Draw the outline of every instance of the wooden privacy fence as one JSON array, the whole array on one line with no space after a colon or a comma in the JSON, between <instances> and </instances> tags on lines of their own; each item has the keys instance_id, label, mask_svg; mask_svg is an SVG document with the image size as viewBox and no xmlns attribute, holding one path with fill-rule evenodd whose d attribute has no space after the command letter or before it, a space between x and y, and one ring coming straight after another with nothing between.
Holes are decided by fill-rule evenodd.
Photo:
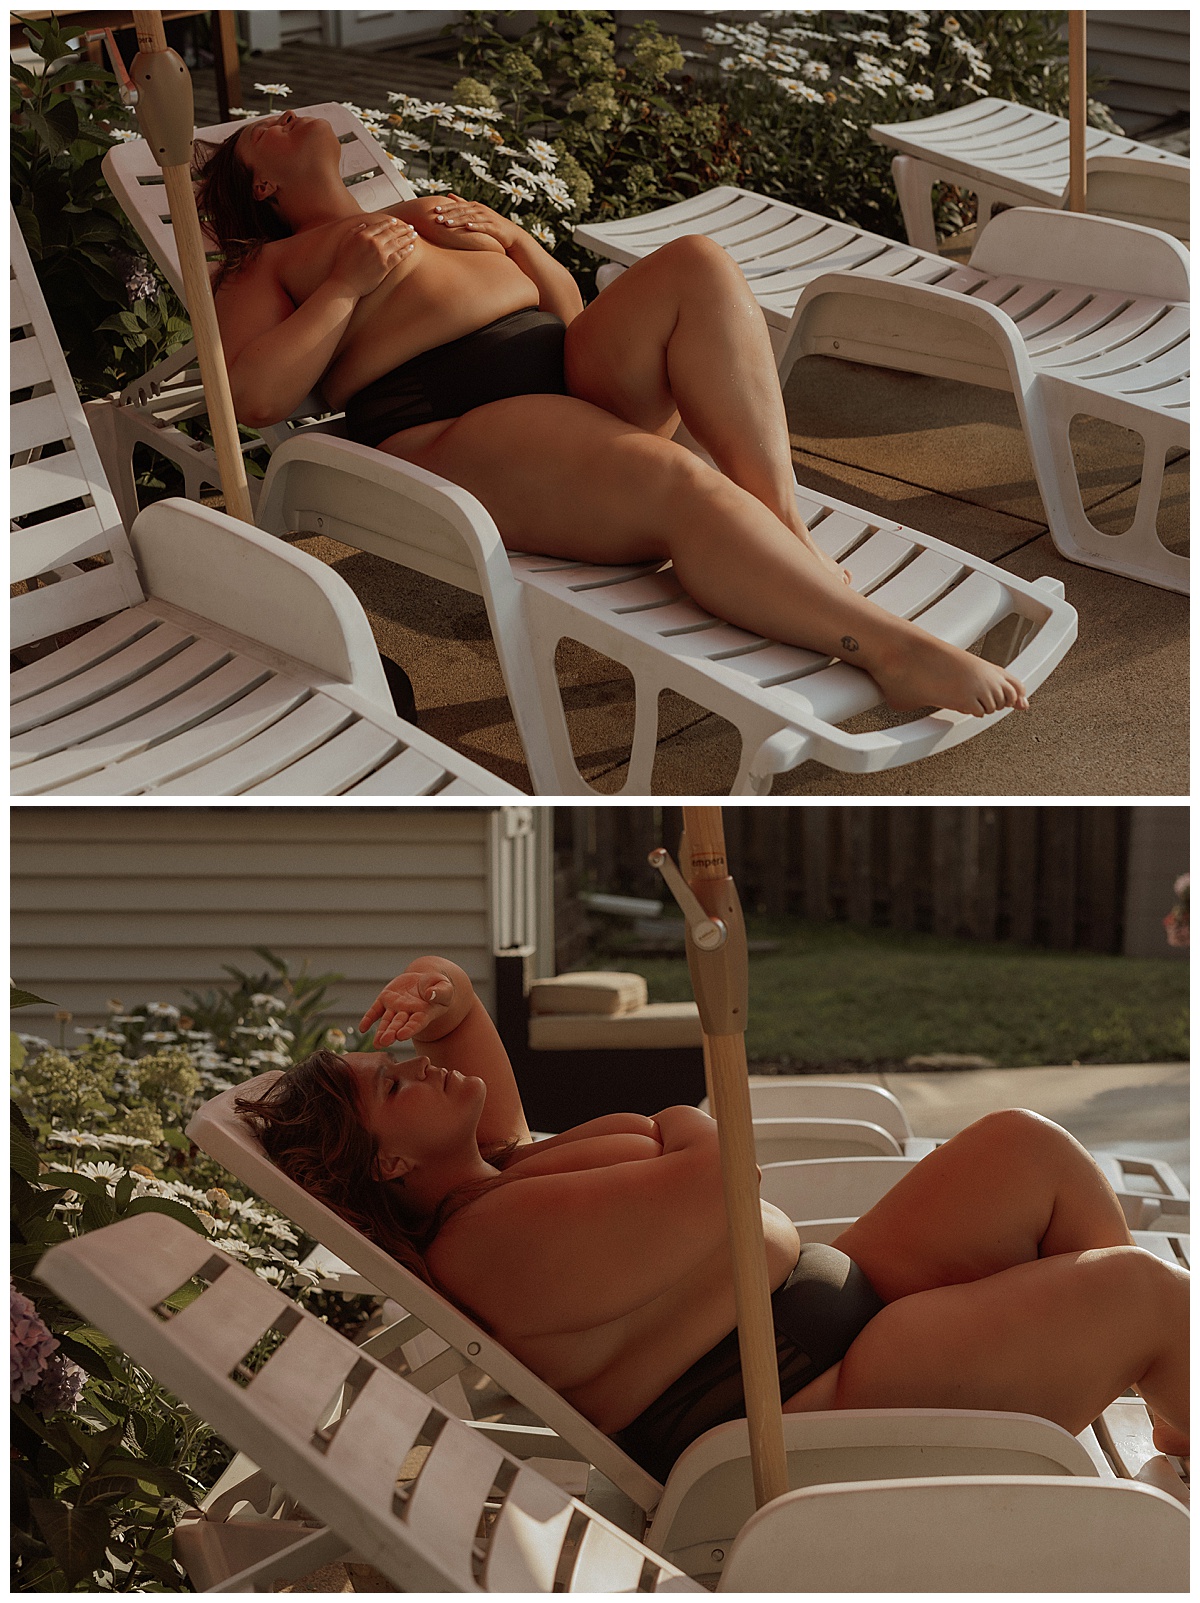
<instances>
[{"instance_id":1,"label":"wooden privacy fence","mask_svg":"<svg viewBox=\"0 0 1200 1603\"><path fill-rule=\"evenodd\" d=\"M794 806L725 808L725 831L731 866L746 910L770 916L797 916L815 921L838 920L941 935L1113 952L1120 951L1130 819L1128 807ZM652 846L665 843L674 852L682 825L681 808L572 807L556 809L556 844L564 881L575 889L661 898L661 886L645 859Z\"/></svg>"}]
</instances>

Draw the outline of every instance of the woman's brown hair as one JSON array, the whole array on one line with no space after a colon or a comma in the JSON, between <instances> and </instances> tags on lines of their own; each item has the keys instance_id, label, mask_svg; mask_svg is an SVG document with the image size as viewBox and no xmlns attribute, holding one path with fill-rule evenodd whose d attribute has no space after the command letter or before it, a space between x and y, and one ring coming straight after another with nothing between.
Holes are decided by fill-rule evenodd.
<instances>
[{"instance_id":1,"label":"woman's brown hair","mask_svg":"<svg viewBox=\"0 0 1200 1603\"><path fill-rule=\"evenodd\" d=\"M243 129L219 143L195 141L192 172L196 183L197 207L208 231L218 243L224 259L214 281L214 291L227 277L255 256L265 242L290 236L291 231L270 201L257 201L253 194L253 174L237 157L237 146Z\"/></svg>"},{"instance_id":2,"label":"woman's brown hair","mask_svg":"<svg viewBox=\"0 0 1200 1603\"><path fill-rule=\"evenodd\" d=\"M418 1220L405 1206L401 1185L382 1179L378 1165L378 1142L361 1122L356 1082L346 1063L331 1051L318 1051L279 1076L261 1098L236 1098L235 1111L254 1128L268 1157L290 1178L420 1278L433 1283L422 1256L450 1215L496 1184L498 1179L474 1183L447 1195L430 1220ZM502 1168L516 1141L484 1155L488 1161Z\"/></svg>"}]
</instances>

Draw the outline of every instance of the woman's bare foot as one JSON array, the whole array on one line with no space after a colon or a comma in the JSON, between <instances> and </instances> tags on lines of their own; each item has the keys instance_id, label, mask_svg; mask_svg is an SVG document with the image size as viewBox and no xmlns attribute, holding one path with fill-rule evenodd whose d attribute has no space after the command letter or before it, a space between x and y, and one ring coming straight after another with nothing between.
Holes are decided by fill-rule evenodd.
<instances>
[{"instance_id":1,"label":"woman's bare foot","mask_svg":"<svg viewBox=\"0 0 1200 1603\"><path fill-rule=\"evenodd\" d=\"M981 717L1007 708L1028 709L1028 698L1020 681L1004 669L914 628L898 641L890 642L884 650L873 649L870 662L857 660L858 642L851 636L842 637L842 660L864 667L877 682L889 706L898 711L911 711L930 706Z\"/></svg>"}]
</instances>

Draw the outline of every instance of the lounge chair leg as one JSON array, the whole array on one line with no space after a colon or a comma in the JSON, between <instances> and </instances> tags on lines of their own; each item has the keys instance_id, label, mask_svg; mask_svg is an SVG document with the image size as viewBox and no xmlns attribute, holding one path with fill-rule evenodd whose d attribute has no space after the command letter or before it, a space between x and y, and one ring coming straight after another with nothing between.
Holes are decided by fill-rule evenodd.
<instances>
[{"instance_id":1,"label":"lounge chair leg","mask_svg":"<svg viewBox=\"0 0 1200 1603\"><path fill-rule=\"evenodd\" d=\"M1041 389L1044 429L1027 427L1026 436L1054 544L1065 557L1100 569L1185 594L1190 590L1190 560L1165 548L1157 536L1157 520L1169 443L1164 432L1150 428L1141 418L1136 425L1143 442L1143 465L1134 518L1123 535L1106 534L1094 525L1083 502L1071 446L1070 427L1074 416L1097 411L1093 402L1078 401L1073 394L1046 383ZM1129 429L1129 417L1111 417L1107 420Z\"/></svg>"},{"instance_id":2,"label":"lounge chair leg","mask_svg":"<svg viewBox=\"0 0 1200 1603\"><path fill-rule=\"evenodd\" d=\"M938 245L931 198L932 182L925 164L908 155L895 155L890 166L899 199L908 242L916 248L937 253Z\"/></svg>"}]
</instances>

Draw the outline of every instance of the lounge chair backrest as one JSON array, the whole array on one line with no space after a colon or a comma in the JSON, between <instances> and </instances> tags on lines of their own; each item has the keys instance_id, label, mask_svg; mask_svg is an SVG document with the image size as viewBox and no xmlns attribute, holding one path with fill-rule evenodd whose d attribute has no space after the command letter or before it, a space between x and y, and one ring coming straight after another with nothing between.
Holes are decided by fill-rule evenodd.
<instances>
[{"instance_id":1,"label":"lounge chair backrest","mask_svg":"<svg viewBox=\"0 0 1200 1603\"><path fill-rule=\"evenodd\" d=\"M233 1109L235 1098L262 1096L279 1074L271 1071L209 1100L193 1115L186 1132L194 1142L315 1239L489 1375L561 1435L644 1510L651 1510L661 1498L662 1486L489 1334L440 1294L296 1184L271 1162L253 1130Z\"/></svg>"},{"instance_id":2,"label":"lounge chair backrest","mask_svg":"<svg viewBox=\"0 0 1200 1603\"><path fill-rule=\"evenodd\" d=\"M10 207L10 456L11 582L30 581L43 575L47 582L13 598L11 608L11 643L18 646L108 615L145 600L129 544L15 216Z\"/></svg>"},{"instance_id":3,"label":"lounge chair backrest","mask_svg":"<svg viewBox=\"0 0 1200 1603\"><path fill-rule=\"evenodd\" d=\"M590 1591L703 1590L664 1560L466 1425L444 1413L423 1394L177 1220L147 1213L60 1245L39 1264L39 1275L228 1440L268 1472L293 1498L405 1591L551 1592L575 1549L567 1590ZM162 1305L195 1277L204 1289L176 1313Z\"/></svg>"},{"instance_id":4,"label":"lounge chair backrest","mask_svg":"<svg viewBox=\"0 0 1200 1603\"><path fill-rule=\"evenodd\" d=\"M155 260L180 298L184 298L183 282L162 173L146 141L137 138L110 148L101 165L106 179ZM333 102L304 108L304 115L321 115L331 123L342 145L341 176L364 210L376 210L416 197L413 188L405 181L396 165L353 113ZM218 143L247 125L242 119L203 129L203 139ZM211 238L210 271L216 271L218 252Z\"/></svg>"}]
</instances>

